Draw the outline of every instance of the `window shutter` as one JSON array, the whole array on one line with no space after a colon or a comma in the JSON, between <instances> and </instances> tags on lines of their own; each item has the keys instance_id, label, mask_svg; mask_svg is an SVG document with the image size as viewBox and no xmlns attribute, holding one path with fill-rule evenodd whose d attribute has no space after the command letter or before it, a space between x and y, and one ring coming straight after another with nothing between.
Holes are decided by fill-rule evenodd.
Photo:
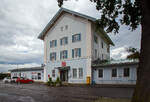
<instances>
[{"instance_id":1,"label":"window shutter","mask_svg":"<svg viewBox=\"0 0 150 102\"><path fill-rule=\"evenodd\" d=\"M55 61L56 59L56 53L54 53L55 57Z\"/></svg>"},{"instance_id":2,"label":"window shutter","mask_svg":"<svg viewBox=\"0 0 150 102\"><path fill-rule=\"evenodd\" d=\"M81 57L81 48L79 48L79 57Z\"/></svg>"},{"instance_id":3,"label":"window shutter","mask_svg":"<svg viewBox=\"0 0 150 102\"><path fill-rule=\"evenodd\" d=\"M74 49L72 49L72 58L74 58Z\"/></svg>"},{"instance_id":4,"label":"window shutter","mask_svg":"<svg viewBox=\"0 0 150 102\"><path fill-rule=\"evenodd\" d=\"M57 40L55 40L55 46L57 46Z\"/></svg>"},{"instance_id":5,"label":"window shutter","mask_svg":"<svg viewBox=\"0 0 150 102\"><path fill-rule=\"evenodd\" d=\"M81 41L81 34L79 34L79 41Z\"/></svg>"},{"instance_id":6,"label":"window shutter","mask_svg":"<svg viewBox=\"0 0 150 102\"><path fill-rule=\"evenodd\" d=\"M74 35L72 35L72 42L74 42Z\"/></svg>"},{"instance_id":7,"label":"window shutter","mask_svg":"<svg viewBox=\"0 0 150 102\"><path fill-rule=\"evenodd\" d=\"M52 46L52 42L50 40L50 49Z\"/></svg>"},{"instance_id":8,"label":"window shutter","mask_svg":"<svg viewBox=\"0 0 150 102\"><path fill-rule=\"evenodd\" d=\"M60 39L60 45L62 45L62 39Z\"/></svg>"},{"instance_id":9,"label":"window shutter","mask_svg":"<svg viewBox=\"0 0 150 102\"><path fill-rule=\"evenodd\" d=\"M66 44L68 44L68 37L65 38Z\"/></svg>"}]
</instances>

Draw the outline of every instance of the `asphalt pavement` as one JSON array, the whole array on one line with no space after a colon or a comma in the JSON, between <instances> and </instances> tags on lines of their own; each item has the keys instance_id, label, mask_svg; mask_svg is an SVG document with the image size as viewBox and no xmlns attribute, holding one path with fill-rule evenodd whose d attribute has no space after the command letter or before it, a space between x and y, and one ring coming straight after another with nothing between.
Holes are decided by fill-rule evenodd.
<instances>
[{"instance_id":1,"label":"asphalt pavement","mask_svg":"<svg viewBox=\"0 0 150 102\"><path fill-rule=\"evenodd\" d=\"M54 87L50 87L40 83L26 84L22 84L16 85L18 84L13 84L7 83L9 84L2 83L0 80L0 102L91 102L96 100L100 97L104 97L123 98L131 98L134 90L132 87L128 88L124 87L121 88L117 87L97 87L81 86L83 87L77 86L70 86Z\"/></svg>"}]
</instances>

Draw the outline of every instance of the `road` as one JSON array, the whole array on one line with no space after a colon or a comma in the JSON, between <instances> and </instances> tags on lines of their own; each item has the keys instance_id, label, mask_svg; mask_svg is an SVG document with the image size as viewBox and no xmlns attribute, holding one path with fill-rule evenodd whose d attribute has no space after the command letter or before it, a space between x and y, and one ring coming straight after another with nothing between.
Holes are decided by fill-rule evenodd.
<instances>
[{"instance_id":1,"label":"road","mask_svg":"<svg viewBox=\"0 0 150 102\"><path fill-rule=\"evenodd\" d=\"M36 83L32 84L23 84L19 85L15 84L5 84L1 82L0 83L0 102L89 102L97 100L98 98L102 96L105 97L114 97L125 98L129 98L131 97L133 92L133 88L115 88L109 87L111 88L106 87L100 88L84 86L80 87L78 86L74 87L69 86L57 87L50 87L43 84Z\"/></svg>"}]
</instances>

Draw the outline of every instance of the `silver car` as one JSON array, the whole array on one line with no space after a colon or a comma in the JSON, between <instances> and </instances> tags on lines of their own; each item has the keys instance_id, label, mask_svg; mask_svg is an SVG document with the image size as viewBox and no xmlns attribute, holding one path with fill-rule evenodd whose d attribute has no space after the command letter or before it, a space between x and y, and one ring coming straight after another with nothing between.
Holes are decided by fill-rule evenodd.
<instances>
[{"instance_id":1,"label":"silver car","mask_svg":"<svg viewBox=\"0 0 150 102\"><path fill-rule=\"evenodd\" d=\"M9 77L5 77L3 80L4 83L10 83L11 82L11 78Z\"/></svg>"}]
</instances>

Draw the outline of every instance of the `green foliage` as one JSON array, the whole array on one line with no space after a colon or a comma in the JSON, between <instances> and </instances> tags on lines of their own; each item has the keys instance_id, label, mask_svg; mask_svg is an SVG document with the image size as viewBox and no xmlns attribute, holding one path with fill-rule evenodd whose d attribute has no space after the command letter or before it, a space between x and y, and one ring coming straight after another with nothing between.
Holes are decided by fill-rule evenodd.
<instances>
[{"instance_id":1,"label":"green foliage","mask_svg":"<svg viewBox=\"0 0 150 102\"><path fill-rule=\"evenodd\" d=\"M89 0L92 2L96 3L96 9L101 12L101 17L98 21L97 19L96 25L100 28L100 27L104 29L105 28L108 33L113 31L114 33L118 33L118 31L120 27L121 23L123 26L123 24L129 26L129 29L134 30L141 24L142 15L141 10L142 12L141 7L142 9L141 4L141 0L134 0L136 1L130 0ZM68 1L66 0L57 0L58 2L58 6L61 7L63 5L63 1Z\"/></svg>"},{"instance_id":2,"label":"green foliage","mask_svg":"<svg viewBox=\"0 0 150 102\"><path fill-rule=\"evenodd\" d=\"M140 53L138 49L136 48L129 47L127 50L127 52L131 53L131 54L127 56L127 59L139 59L140 55Z\"/></svg>"},{"instance_id":3,"label":"green foliage","mask_svg":"<svg viewBox=\"0 0 150 102\"><path fill-rule=\"evenodd\" d=\"M50 76L47 83L48 86L51 86L53 82L52 83L52 78Z\"/></svg>"},{"instance_id":4,"label":"green foliage","mask_svg":"<svg viewBox=\"0 0 150 102\"><path fill-rule=\"evenodd\" d=\"M52 78L50 77L47 83L48 86L61 86L62 84L62 83L59 77L57 77L56 81L52 81Z\"/></svg>"},{"instance_id":5,"label":"green foliage","mask_svg":"<svg viewBox=\"0 0 150 102\"><path fill-rule=\"evenodd\" d=\"M10 74L4 73L0 73L0 80L5 78L6 77L10 77Z\"/></svg>"},{"instance_id":6,"label":"green foliage","mask_svg":"<svg viewBox=\"0 0 150 102\"><path fill-rule=\"evenodd\" d=\"M56 84L61 86L62 84L62 83L59 77L57 77L56 82Z\"/></svg>"},{"instance_id":7,"label":"green foliage","mask_svg":"<svg viewBox=\"0 0 150 102\"><path fill-rule=\"evenodd\" d=\"M102 97L97 100L94 102L131 102L131 99L127 98L110 98Z\"/></svg>"}]
</instances>

